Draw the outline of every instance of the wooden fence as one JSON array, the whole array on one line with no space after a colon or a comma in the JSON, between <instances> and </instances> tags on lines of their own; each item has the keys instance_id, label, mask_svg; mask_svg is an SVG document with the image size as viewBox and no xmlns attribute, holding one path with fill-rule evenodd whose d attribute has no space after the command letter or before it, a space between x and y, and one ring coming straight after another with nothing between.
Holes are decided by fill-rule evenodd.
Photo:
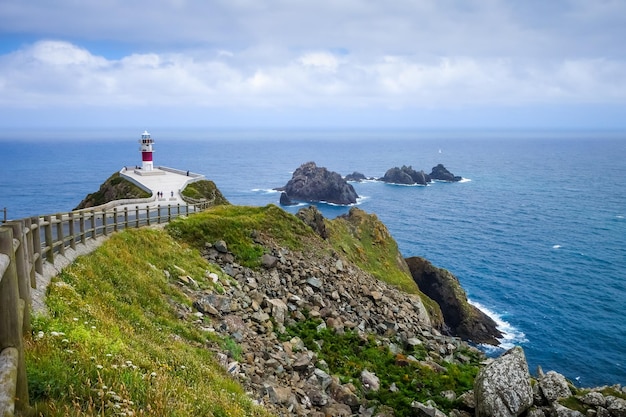
<instances>
[{"instance_id":1,"label":"wooden fence","mask_svg":"<svg viewBox=\"0 0 626 417\"><path fill-rule=\"evenodd\" d=\"M41 275L69 252L74 252L78 247L83 247L91 241L127 228L135 228L168 222L172 219L182 215L189 215L206 209L211 203L203 201L195 204L179 205L119 207L101 206L97 208L7 221L0 224L0 417L11 416L17 414L26 414L29 409L28 390L23 345L23 337L31 333L31 290L37 287L37 275Z\"/></svg>"}]
</instances>

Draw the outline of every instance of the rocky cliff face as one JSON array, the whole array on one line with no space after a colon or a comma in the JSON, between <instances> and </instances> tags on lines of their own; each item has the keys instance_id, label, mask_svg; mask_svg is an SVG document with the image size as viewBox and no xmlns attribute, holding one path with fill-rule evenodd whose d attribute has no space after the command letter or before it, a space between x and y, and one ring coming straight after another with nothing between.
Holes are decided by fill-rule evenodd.
<instances>
[{"instance_id":1,"label":"rocky cliff face","mask_svg":"<svg viewBox=\"0 0 626 417\"><path fill-rule=\"evenodd\" d=\"M443 314L445 323L449 327L451 334L468 341L498 345L498 340L502 335L494 321L484 313L468 302L467 297L457 278L448 271L434 266L428 261L419 257L406 258L412 277L423 292L438 303Z\"/></svg>"},{"instance_id":2,"label":"rocky cliff face","mask_svg":"<svg viewBox=\"0 0 626 417\"><path fill-rule=\"evenodd\" d=\"M115 173L104 182L96 192L87 195L74 210L99 206L115 200L143 198L148 198L151 194L140 188L131 182L120 176L119 173Z\"/></svg>"},{"instance_id":3,"label":"rocky cliff face","mask_svg":"<svg viewBox=\"0 0 626 417\"><path fill-rule=\"evenodd\" d=\"M293 173L292 177L284 187L277 189L285 192L288 199L312 202L325 202L343 205L356 204L358 196L353 187L344 180L339 173L330 171L323 167L317 167L314 162L309 162L302 165Z\"/></svg>"}]
</instances>

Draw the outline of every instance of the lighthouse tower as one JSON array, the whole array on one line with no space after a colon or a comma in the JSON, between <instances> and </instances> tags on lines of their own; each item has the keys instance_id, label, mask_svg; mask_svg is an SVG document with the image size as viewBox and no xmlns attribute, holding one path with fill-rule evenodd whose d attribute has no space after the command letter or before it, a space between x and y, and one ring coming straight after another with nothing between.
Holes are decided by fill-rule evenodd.
<instances>
[{"instance_id":1,"label":"lighthouse tower","mask_svg":"<svg viewBox=\"0 0 626 417\"><path fill-rule=\"evenodd\" d=\"M144 130L139 141L140 145L140 151L142 154L142 170L147 171L153 171L153 145L154 141L151 137L150 133L146 130Z\"/></svg>"}]
</instances>

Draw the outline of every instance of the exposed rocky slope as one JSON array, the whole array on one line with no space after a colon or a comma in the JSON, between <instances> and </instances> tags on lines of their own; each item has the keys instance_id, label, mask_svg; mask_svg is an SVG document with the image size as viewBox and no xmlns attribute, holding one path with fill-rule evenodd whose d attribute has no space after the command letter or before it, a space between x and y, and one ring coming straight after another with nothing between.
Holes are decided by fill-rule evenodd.
<instances>
[{"instance_id":1,"label":"exposed rocky slope","mask_svg":"<svg viewBox=\"0 0 626 417\"><path fill-rule=\"evenodd\" d=\"M621 417L626 409L626 393L620 386L580 392L556 372L539 373L537 378L531 378L522 348L516 348L496 360L485 360L472 386L461 392L425 386L428 372L450 379L459 378L454 367L471 366L480 353L457 338L443 335L433 327L426 308L417 295L410 295L375 278L371 273L348 260L340 251L329 250L323 240L309 237L301 250L289 250L266 230L241 230L244 234L249 233L256 244L264 248L260 268L253 269L241 266L225 241L205 242L202 252L208 261L220 266L225 275L209 274L222 291L198 290L191 278L181 274L180 282L194 302L195 311L181 307L181 316L198 315L199 325L235 340L241 348L241 357L236 357L230 350L218 349L217 353L224 368L244 385L252 397L276 414L282 416L392 416L396 415L445 416L594 416ZM365 343L371 335L375 337L381 353L392 351L394 366L404 367L411 388L399 396L426 395L428 400L413 400L408 411L390 408L379 401L398 392L399 388L386 375L361 369L356 380L340 374L320 357L321 337L311 345L299 337L285 337L289 328L316 319L318 333L330 328L337 336L353 332ZM307 223L320 226L313 209L303 217ZM361 218L353 228L369 232ZM418 357L411 354L418 347L423 356ZM282 226L272 222L274 229Z\"/></svg>"},{"instance_id":2,"label":"exposed rocky slope","mask_svg":"<svg viewBox=\"0 0 626 417\"><path fill-rule=\"evenodd\" d=\"M291 178L285 186L277 189L285 192L287 199L281 198L281 203L288 204L288 199L310 202L324 202L343 205L356 204L358 196L353 187L344 180L339 173L330 171L323 167L319 167L313 162L309 162L302 165L294 171Z\"/></svg>"},{"instance_id":3,"label":"exposed rocky slope","mask_svg":"<svg viewBox=\"0 0 626 417\"><path fill-rule=\"evenodd\" d=\"M74 210L95 207L115 200L144 198L148 198L151 194L140 188L136 185L120 176L120 173L114 173L100 186L99 190L86 196Z\"/></svg>"}]
</instances>

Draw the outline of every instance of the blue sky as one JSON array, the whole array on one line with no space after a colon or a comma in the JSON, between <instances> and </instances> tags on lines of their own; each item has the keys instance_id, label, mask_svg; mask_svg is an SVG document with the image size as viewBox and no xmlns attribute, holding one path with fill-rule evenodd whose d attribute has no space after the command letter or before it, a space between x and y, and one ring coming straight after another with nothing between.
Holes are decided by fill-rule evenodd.
<instances>
[{"instance_id":1,"label":"blue sky","mask_svg":"<svg viewBox=\"0 0 626 417\"><path fill-rule=\"evenodd\" d=\"M398 0L383 2L376 0L132 0L28 0L3 0L0 4L0 128L179 127L256 127L475 128L507 128L626 129L626 0L525 0Z\"/></svg>"}]
</instances>

